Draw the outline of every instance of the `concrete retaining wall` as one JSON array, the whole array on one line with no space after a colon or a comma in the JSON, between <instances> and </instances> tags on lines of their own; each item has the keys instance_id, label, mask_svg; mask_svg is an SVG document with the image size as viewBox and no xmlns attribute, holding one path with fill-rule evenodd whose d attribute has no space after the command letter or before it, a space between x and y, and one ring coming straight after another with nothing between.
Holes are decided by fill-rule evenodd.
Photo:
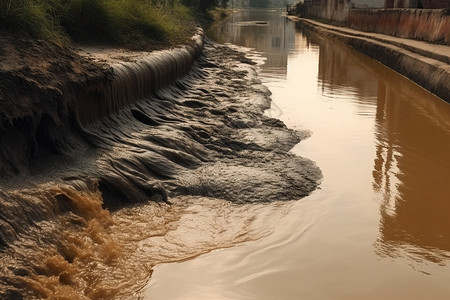
<instances>
[{"instance_id":1,"label":"concrete retaining wall","mask_svg":"<svg viewBox=\"0 0 450 300\"><path fill-rule=\"evenodd\" d=\"M347 21L350 8L350 0L319 0L317 1L313 1L308 4L305 10L305 15L316 18L323 19L327 19L339 22L345 22Z\"/></svg>"},{"instance_id":2,"label":"concrete retaining wall","mask_svg":"<svg viewBox=\"0 0 450 300\"><path fill-rule=\"evenodd\" d=\"M383 43L378 41L363 37L353 36L326 29L325 27L316 26L305 20L300 20L301 24L306 28L316 31L322 35L338 39L342 41L365 54L370 56L415 82L444 100L450 103L450 73L446 63L423 57L419 55L393 45Z\"/></svg>"},{"instance_id":3,"label":"concrete retaining wall","mask_svg":"<svg viewBox=\"0 0 450 300\"><path fill-rule=\"evenodd\" d=\"M438 9L434 10L414 9L354 9L349 11L348 22L349 27L359 30L370 32L374 32L386 34L404 38L422 40L435 43L442 43L450 46L450 9Z\"/></svg>"}]
</instances>

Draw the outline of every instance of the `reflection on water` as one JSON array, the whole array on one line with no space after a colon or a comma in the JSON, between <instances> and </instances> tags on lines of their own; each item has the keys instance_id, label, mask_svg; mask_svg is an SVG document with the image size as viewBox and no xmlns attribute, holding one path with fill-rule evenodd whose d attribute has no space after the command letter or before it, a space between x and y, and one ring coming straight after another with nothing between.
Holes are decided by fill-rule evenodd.
<instances>
[{"instance_id":1,"label":"reflection on water","mask_svg":"<svg viewBox=\"0 0 450 300\"><path fill-rule=\"evenodd\" d=\"M319 84L323 96L330 98L335 98L338 96L353 99L356 106L362 106L373 105L372 99L376 98L377 88L377 79L375 75L368 72L367 67L358 63L358 55L351 55L351 52L343 51L334 44L329 42L323 42L317 36L311 35L310 40L320 45L319 59L318 64L318 76Z\"/></svg>"},{"instance_id":2,"label":"reflection on water","mask_svg":"<svg viewBox=\"0 0 450 300\"><path fill-rule=\"evenodd\" d=\"M450 178L450 106L434 98L418 87L398 88L406 85L406 79L394 73L389 73L380 78L378 85L376 125L376 155L374 164L373 179L374 189L383 195L381 206L380 235L378 243L382 255L397 256L404 252L418 259L426 259L434 262L445 263L449 257L450 245L450 187L448 183Z\"/></svg>"},{"instance_id":3,"label":"reflection on water","mask_svg":"<svg viewBox=\"0 0 450 300\"><path fill-rule=\"evenodd\" d=\"M320 37L281 17L279 11L249 10L238 13L228 22L213 29L209 35L216 40L254 49L267 59L260 71L262 79L272 92L272 109L267 113L280 117L290 128L311 130L312 135L293 149L293 153L313 159L322 170L324 177L321 189L309 197L293 204L270 236L251 244L214 253L177 265L165 265L158 268L146 293L149 298L182 299L446 299L450 293L450 160L450 106L393 71L341 43ZM178 283L178 290L171 289L174 281ZM251 23L267 20L267 25Z\"/></svg>"},{"instance_id":4,"label":"reflection on water","mask_svg":"<svg viewBox=\"0 0 450 300\"><path fill-rule=\"evenodd\" d=\"M267 59L262 67L264 69L275 69L277 74L284 76L286 75L288 55L289 51L294 48L295 28L294 23L284 18L280 23L280 17L282 10L253 9L251 10L241 10L232 15L229 21L213 27L208 32L209 37L220 43L228 43L254 49L259 52L264 52L264 57Z\"/></svg>"},{"instance_id":5,"label":"reflection on water","mask_svg":"<svg viewBox=\"0 0 450 300\"><path fill-rule=\"evenodd\" d=\"M403 256L419 261L423 259L444 264L450 257L450 177L450 106L438 98L396 73L354 51L344 51L335 44L325 41L313 35L310 39L320 45L318 69L319 85L322 95L327 98L353 97L352 105L357 109L355 113L361 116L374 117L375 156L373 170L373 188L380 201L380 235L375 244L377 254L394 257ZM372 107L376 108L375 117Z\"/></svg>"}]
</instances>

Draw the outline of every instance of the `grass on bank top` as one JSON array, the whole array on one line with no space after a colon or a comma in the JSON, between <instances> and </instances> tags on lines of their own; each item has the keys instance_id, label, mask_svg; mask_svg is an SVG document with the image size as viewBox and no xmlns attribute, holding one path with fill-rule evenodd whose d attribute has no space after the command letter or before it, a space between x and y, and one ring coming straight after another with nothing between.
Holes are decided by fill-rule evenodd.
<instances>
[{"instance_id":1,"label":"grass on bank top","mask_svg":"<svg viewBox=\"0 0 450 300\"><path fill-rule=\"evenodd\" d=\"M181 42L185 35L185 30L194 26L193 7L189 7L183 4L187 0L0 0L0 29L19 34L51 40L61 44L66 44L71 40L78 42L87 42L91 41L102 42L136 48L143 48L148 44L157 44L168 45Z\"/></svg>"}]
</instances>

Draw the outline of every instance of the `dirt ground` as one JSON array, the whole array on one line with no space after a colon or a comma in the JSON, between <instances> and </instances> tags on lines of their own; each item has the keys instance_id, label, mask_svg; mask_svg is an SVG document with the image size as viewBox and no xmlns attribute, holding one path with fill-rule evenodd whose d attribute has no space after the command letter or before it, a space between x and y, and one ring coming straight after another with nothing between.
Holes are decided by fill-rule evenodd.
<instances>
[{"instance_id":1,"label":"dirt ground","mask_svg":"<svg viewBox=\"0 0 450 300\"><path fill-rule=\"evenodd\" d=\"M106 67L92 61L88 58L79 56L72 48L65 48L49 42L25 38L20 38L3 32L0 36L0 125L2 129L7 129L8 125L18 119L31 118L39 114L60 108L64 100L64 94L74 89L81 88L89 81L104 78L110 75L110 71Z\"/></svg>"}]
</instances>

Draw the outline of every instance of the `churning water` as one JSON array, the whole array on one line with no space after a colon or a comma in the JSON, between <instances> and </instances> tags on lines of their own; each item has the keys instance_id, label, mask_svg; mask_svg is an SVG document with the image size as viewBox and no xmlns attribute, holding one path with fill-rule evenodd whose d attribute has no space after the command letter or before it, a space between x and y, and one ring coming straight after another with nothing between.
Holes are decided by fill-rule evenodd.
<instances>
[{"instance_id":1,"label":"churning water","mask_svg":"<svg viewBox=\"0 0 450 300\"><path fill-rule=\"evenodd\" d=\"M235 14L225 23L210 29L209 36L220 42L251 48L248 55L261 55L264 62L260 67L259 76L272 93L272 107L266 114L283 120L289 128L312 133L309 138L300 142L291 152L312 159L322 169L323 177L320 189L302 200L283 204L282 214L278 205L255 212L255 223L273 232L263 238L233 248L218 250L182 263L159 265L145 290L147 299L447 299L450 292L450 106L393 71L339 42L325 39L305 30L281 16L281 11L248 9Z\"/></svg>"}]
</instances>

